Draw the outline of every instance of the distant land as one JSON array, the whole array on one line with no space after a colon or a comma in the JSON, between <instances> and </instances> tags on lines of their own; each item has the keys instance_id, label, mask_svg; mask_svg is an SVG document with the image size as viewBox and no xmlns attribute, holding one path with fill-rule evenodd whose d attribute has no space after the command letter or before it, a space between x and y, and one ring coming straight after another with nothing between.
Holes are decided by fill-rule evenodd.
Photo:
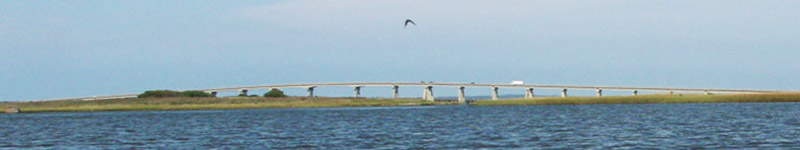
<instances>
[{"instance_id":1,"label":"distant land","mask_svg":"<svg viewBox=\"0 0 800 150\"><path fill-rule=\"evenodd\" d=\"M68 100L50 101L22 102L0 103L0 108L6 108L7 111L16 109L16 111L21 113L40 112L80 112L103 111L148 111L155 110L159 111L168 110L200 110L245 109L282 108L302 108L325 107L360 107L383 106L411 106L434 105L449 105L458 104L455 102L434 102L417 99L390 99L368 98L344 98L322 97L306 98L308 97L284 97L280 98L262 97L172 97L168 98L134 98L118 99L96 100Z\"/></svg>"},{"instance_id":2,"label":"distant land","mask_svg":"<svg viewBox=\"0 0 800 150\"><path fill-rule=\"evenodd\" d=\"M692 95L666 95L658 94L631 96L615 96L593 97L546 97L530 99L511 99L499 100L477 101L469 104L472 105L548 105L571 104L639 104L662 103L738 103L761 102L800 102L800 93L796 92L788 92L786 93L752 94L731 94L709 95L696 94Z\"/></svg>"},{"instance_id":3,"label":"distant land","mask_svg":"<svg viewBox=\"0 0 800 150\"><path fill-rule=\"evenodd\" d=\"M511 99L522 98L526 95L522 94L509 94L505 95L498 95L498 98L501 99ZM465 99L468 100L485 100L493 98L489 95L480 95L478 96L465 96ZM442 96L440 97L435 97L435 99L450 100L456 100L457 98L457 96ZM534 95L537 97L560 97L560 95Z\"/></svg>"},{"instance_id":4,"label":"distant land","mask_svg":"<svg viewBox=\"0 0 800 150\"><path fill-rule=\"evenodd\" d=\"M282 97L278 98L266 97L172 97L170 98L131 98L123 99L91 100L87 101L81 100L42 101L34 102L8 102L0 103L0 108L6 108L6 113L59 112L81 112L104 111L154 111L177 110L205 110L228 109L250 109L283 108L335 107L363 107L386 106L416 106L439 105L461 105L448 97L439 98L434 102L426 100L411 98L394 99L380 98L325 97ZM504 95L500 97L511 99L489 100L489 96L476 96L470 97L467 105L473 106L496 105L534 105L583 104L632 104L655 103L729 103L752 102L800 102L800 93L772 93L768 94L753 94L695 95L661 95L617 96L595 97L538 97L531 99L523 99L518 95Z\"/></svg>"}]
</instances>

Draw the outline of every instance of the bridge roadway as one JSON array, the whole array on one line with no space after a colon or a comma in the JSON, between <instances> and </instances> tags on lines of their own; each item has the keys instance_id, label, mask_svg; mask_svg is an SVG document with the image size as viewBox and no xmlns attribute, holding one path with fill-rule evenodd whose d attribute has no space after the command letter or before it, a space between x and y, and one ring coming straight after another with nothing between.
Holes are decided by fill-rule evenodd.
<instances>
[{"instance_id":1,"label":"bridge roadway","mask_svg":"<svg viewBox=\"0 0 800 150\"><path fill-rule=\"evenodd\" d=\"M623 91L632 91L634 96L640 91L668 92L671 94L674 92L698 92L707 94L714 93L761 93L782 92L780 91L756 90L732 89L717 89L695 88L674 88L652 87L636 87L614 86L590 86L568 85L537 85L527 84L523 85L501 84L454 83L441 83L387 82L344 82L340 83L319 83L297 84L268 85L256 86L231 87L225 88L197 89L200 91L216 94L218 92L223 92L238 91L243 94L246 94L248 90L260 89L303 88L308 89L309 96L313 96L313 89L319 87L344 86L354 87L354 96L359 97L361 87L393 87L394 91L394 97L398 97L397 91L399 86L411 86L424 87L423 99L433 100L432 87L459 87L459 100L463 99L464 87L484 87L491 88L493 92L492 99L497 99L497 90L500 88L517 88L526 89L526 98L533 98L533 89L558 89L562 90L562 97L566 97L567 89L596 90L598 96L602 96L602 90ZM132 98L137 96L137 94L123 94L121 95L116 95L89 97L61 99L52 99L55 100L96 100L111 99Z\"/></svg>"},{"instance_id":2,"label":"bridge roadway","mask_svg":"<svg viewBox=\"0 0 800 150\"><path fill-rule=\"evenodd\" d=\"M778 91L754 90L728 89L713 89L691 88L668 88L646 87L629 87L607 86L585 86L563 85L532 85L528 84L524 85L498 84L482 84L460 83L422 83L400 82L354 82L352 83L324 83L302 84L269 85L259 86L232 87L228 88L201 89L200 91L212 92L213 91L221 92L230 91L238 91L242 89L261 89L284 88L303 88L314 87L337 86L349 86L354 87L358 86L362 87L371 86L384 86L388 87L397 86L421 86L419 87L430 86L461 87L488 87L511 88L527 88L550 89L584 89L595 90L597 89L627 91L631 90L648 91L671 91L694 92L704 92L727 93L759 93L780 92Z\"/></svg>"}]
</instances>

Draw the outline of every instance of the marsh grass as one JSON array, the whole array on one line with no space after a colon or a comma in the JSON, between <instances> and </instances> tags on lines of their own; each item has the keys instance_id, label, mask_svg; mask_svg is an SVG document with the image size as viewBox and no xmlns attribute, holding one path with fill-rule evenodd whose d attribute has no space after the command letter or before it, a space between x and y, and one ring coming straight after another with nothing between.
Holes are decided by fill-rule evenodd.
<instances>
[{"instance_id":1,"label":"marsh grass","mask_svg":"<svg viewBox=\"0 0 800 150\"><path fill-rule=\"evenodd\" d=\"M205 110L228 109L252 109L275 108L302 108L325 107L359 107L382 106L408 106L431 105L449 105L458 104L454 102L433 102L417 99L391 99L369 98L340 98L318 97L313 98L297 97L272 98L260 97L239 97L207 98L178 97L174 98L139 98L108 100L82 101L78 100L29 102L16 102L0 103L0 108L12 107L19 108L21 113L40 112L73 112L96 111L133 111L156 110ZM740 94L718 95L651 95L629 96L585 97L569 97L565 98L555 97L545 97L530 99L512 99L492 101L488 100L471 102L470 105L480 106L485 105L542 105L565 104L629 104L652 103L726 103L749 102L800 102L800 93L773 93L769 94Z\"/></svg>"},{"instance_id":2,"label":"marsh grass","mask_svg":"<svg viewBox=\"0 0 800 150\"><path fill-rule=\"evenodd\" d=\"M490 101L490 100L477 101L470 104L471 105L540 105L563 104L629 104L652 103L729 103L752 102L800 102L800 93L771 93L769 94L736 94L714 95L651 95L629 96L586 97L568 97L564 98L558 97L546 97L530 99L514 99Z\"/></svg>"},{"instance_id":3,"label":"marsh grass","mask_svg":"<svg viewBox=\"0 0 800 150\"><path fill-rule=\"evenodd\" d=\"M393 106L426 105L455 104L447 102L429 102L417 99L379 99L357 98L329 98L319 97L315 98L295 97L276 98L254 97L236 97L214 98L205 98L177 97L175 98L147 98L141 99L137 98L110 100L82 101L78 100L62 101L30 102L24 102L4 103L0 104L0 108L11 107L20 108L20 112L70 112L93 111L128 111L151 110L203 110L226 109L249 109L272 108L295 108L318 107L356 107L379 106Z\"/></svg>"}]
</instances>

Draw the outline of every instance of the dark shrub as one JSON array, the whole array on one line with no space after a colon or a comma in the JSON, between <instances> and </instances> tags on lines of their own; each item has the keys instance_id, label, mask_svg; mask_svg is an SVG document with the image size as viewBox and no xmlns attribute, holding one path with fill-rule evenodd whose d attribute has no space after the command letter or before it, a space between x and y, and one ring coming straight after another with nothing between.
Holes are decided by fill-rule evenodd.
<instances>
[{"instance_id":1,"label":"dark shrub","mask_svg":"<svg viewBox=\"0 0 800 150\"><path fill-rule=\"evenodd\" d=\"M212 94L201 91L183 91L182 94L187 97L214 97L214 95L212 95Z\"/></svg>"},{"instance_id":2,"label":"dark shrub","mask_svg":"<svg viewBox=\"0 0 800 150\"><path fill-rule=\"evenodd\" d=\"M175 97L183 97L184 95L183 93L175 91L167 90L149 90L151 91L146 91L143 93L137 96L139 98L156 98Z\"/></svg>"},{"instance_id":3,"label":"dark shrub","mask_svg":"<svg viewBox=\"0 0 800 150\"><path fill-rule=\"evenodd\" d=\"M268 92L264 94L264 97L287 97L281 90L277 89L273 89Z\"/></svg>"}]
</instances>

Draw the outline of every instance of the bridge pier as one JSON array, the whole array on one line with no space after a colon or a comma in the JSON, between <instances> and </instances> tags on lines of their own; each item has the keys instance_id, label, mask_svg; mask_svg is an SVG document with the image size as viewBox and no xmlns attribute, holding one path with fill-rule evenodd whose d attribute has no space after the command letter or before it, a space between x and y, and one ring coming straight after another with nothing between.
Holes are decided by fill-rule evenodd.
<instances>
[{"instance_id":1,"label":"bridge pier","mask_svg":"<svg viewBox=\"0 0 800 150\"><path fill-rule=\"evenodd\" d=\"M464 86L460 86L459 88L458 97L458 102L461 103L465 103L465 88Z\"/></svg>"},{"instance_id":2,"label":"bridge pier","mask_svg":"<svg viewBox=\"0 0 800 150\"><path fill-rule=\"evenodd\" d=\"M354 89L354 97L358 98L359 96L360 98L360 94L361 86L355 86Z\"/></svg>"},{"instance_id":3,"label":"bridge pier","mask_svg":"<svg viewBox=\"0 0 800 150\"><path fill-rule=\"evenodd\" d=\"M308 93L308 97L314 97L314 88L315 88L313 85L312 87L308 87L307 90Z\"/></svg>"},{"instance_id":4,"label":"bridge pier","mask_svg":"<svg viewBox=\"0 0 800 150\"><path fill-rule=\"evenodd\" d=\"M563 90L562 88L561 97L567 97L567 90L565 87Z\"/></svg>"},{"instance_id":5,"label":"bridge pier","mask_svg":"<svg viewBox=\"0 0 800 150\"><path fill-rule=\"evenodd\" d=\"M602 91L604 90L600 89L597 89L596 91L597 95L596 93L597 97L602 97Z\"/></svg>"},{"instance_id":6,"label":"bridge pier","mask_svg":"<svg viewBox=\"0 0 800 150\"><path fill-rule=\"evenodd\" d=\"M427 100L428 98L428 91L427 87L423 87L423 93L422 98L423 100Z\"/></svg>"},{"instance_id":7,"label":"bridge pier","mask_svg":"<svg viewBox=\"0 0 800 150\"><path fill-rule=\"evenodd\" d=\"M392 87L393 91L393 97L394 99L398 99L399 97L399 86L397 85L395 85Z\"/></svg>"},{"instance_id":8,"label":"bridge pier","mask_svg":"<svg viewBox=\"0 0 800 150\"><path fill-rule=\"evenodd\" d=\"M638 90L633 90L633 94L631 95L636 96L638 95Z\"/></svg>"},{"instance_id":9,"label":"bridge pier","mask_svg":"<svg viewBox=\"0 0 800 150\"><path fill-rule=\"evenodd\" d=\"M246 89L240 89L239 91L239 95L242 96L249 96L247 95L248 91L247 89Z\"/></svg>"},{"instance_id":10,"label":"bridge pier","mask_svg":"<svg viewBox=\"0 0 800 150\"><path fill-rule=\"evenodd\" d=\"M423 99L426 100L431 101L435 101L433 94L432 87L433 86L426 86L424 89L423 95Z\"/></svg>"},{"instance_id":11,"label":"bridge pier","mask_svg":"<svg viewBox=\"0 0 800 150\"><path fill-rule=\"evenodd\" d=\"M492 89L492 100L498 100L499 98L498 90L499 88L495 86L493 86Z\"/></svg>"},{"instance_id":12,"label":"bridge pier","mask_svg":"<svg viewBox=\"0 0 800 150\"><path fill-rule=\"evenodd\" d=\"M534 89L532 88L527 88L526 90L525 99L530 99L534 98Z\"/></svg>"}]
</instances>

